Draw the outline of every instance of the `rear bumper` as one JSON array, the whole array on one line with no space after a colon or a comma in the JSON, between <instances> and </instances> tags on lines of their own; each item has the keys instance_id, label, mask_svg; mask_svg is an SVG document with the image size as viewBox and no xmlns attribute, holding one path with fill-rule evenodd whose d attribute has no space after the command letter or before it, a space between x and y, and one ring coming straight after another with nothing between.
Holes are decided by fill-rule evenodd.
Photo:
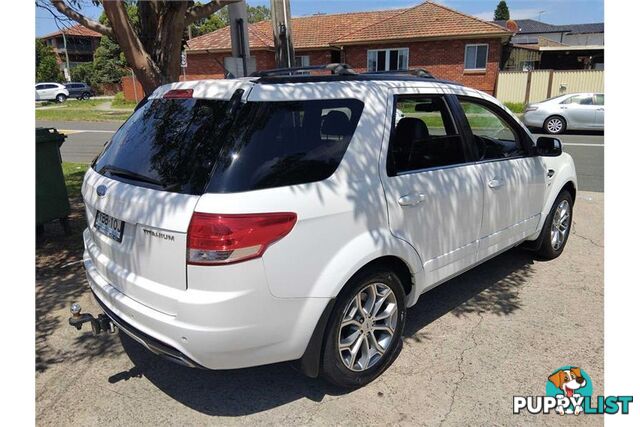
<instances>
[{"instance_id":1,"label":"rear bumper","mask_svg":"<svg viewBox=\"0 0 640 427\"><path fill-rule=\"evenodd\" d=\"M161 312L132 299L108 283L99 273L88 254L84 254L84 264L89 284L98 302L107 315L126 333L151 351L183 365L213 369L234 369L299 359L304 352L318 321L330 298L275 298L269 292L267 286L258 286L254 292L238 292L234 295L214 291L184 290L184 296L178 303L178 310L175 316ZM236 280L231 276L230 283Z\"/></svg>"},{"instance_id":2,"label":"rear bumper","mask_svg":"<svg viewBox=\"0 0 640 427\"><path fill-rule=\"evenodd\" d=\"M182 365L195 368L204 368L176 349L138 330L123 320L107 307L94 293L94 298L103 311L120 330L152 352L168 359Z\"/></svg>"},{"instance_id":3,"label":"rear bumper","mask_svg":"<svg viewBox=\"0 0 640 427\"><path fill-rule=\"evenodd\" d=\"M546 113L539 111L530 111L523 114L522 121L526 126L531 127L542 128L544 124L544 120L546 119Z\"/></svg>"}]
</instances>

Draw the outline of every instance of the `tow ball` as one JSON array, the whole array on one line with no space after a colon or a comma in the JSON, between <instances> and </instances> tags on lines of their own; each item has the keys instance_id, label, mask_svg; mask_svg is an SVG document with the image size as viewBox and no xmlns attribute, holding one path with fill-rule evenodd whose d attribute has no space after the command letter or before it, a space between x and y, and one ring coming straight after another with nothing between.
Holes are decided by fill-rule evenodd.
<instances>
[{"instance_id":1,"label":"tow ball","mask_svg":"<svg viewBox=\"0 0 640 427\"><path fill-rule=\"evenodd\" d=\"M113 323L109 317L104 314L100 314L95 317L88 313L81 313L81 306L75 302L70 309L72 315L69 319L69 324L79 330L81 330L83 324L89 322L91 325L93 335L98 335L103 332L107 332L114 335L118 330L117 326Z\"/></svg>"}]
</instances>

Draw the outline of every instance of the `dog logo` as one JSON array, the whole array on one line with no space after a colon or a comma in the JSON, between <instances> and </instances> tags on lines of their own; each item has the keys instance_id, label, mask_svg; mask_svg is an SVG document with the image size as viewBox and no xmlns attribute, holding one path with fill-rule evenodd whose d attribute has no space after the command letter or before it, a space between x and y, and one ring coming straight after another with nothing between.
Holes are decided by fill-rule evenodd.
<instances>
[{"instance_id":1,"label":"dog logo","mask_svg":"<svg viewBox=\"0 0 640 427\"><path fill-rule=\"evenodd\" d=\"M572 401L577 401L575 400L583 395L577 392L587 385L587 381L583 375L580 368L576 367L569 367L567 368L559 369L548 377L548 381L552 383L554 387L562 391L562 395L556 395L556 397L565 397ZM581 405L575 405L574 407L570 406L566 408L562 406L556 407L556 411L560 414L573 414L577 415L585 411Z\"/></svg>"},{"instance_id":2,"label":"dog logo","mask_svg":"<svg viewBox=\"0 0 640 427\"><path fill-rule=\"evenodd\" d=\"M571 414L587 416L587 415L618 414L629 414L630 406L633 402L633 395L593 395L593 384L589 375L581 368L570 365L555 370L547 377L545 395L513 395L513 414L519 414L525 411L531 414L551 414L555 413L560 415Z\"/></svg>"}]
</instances>

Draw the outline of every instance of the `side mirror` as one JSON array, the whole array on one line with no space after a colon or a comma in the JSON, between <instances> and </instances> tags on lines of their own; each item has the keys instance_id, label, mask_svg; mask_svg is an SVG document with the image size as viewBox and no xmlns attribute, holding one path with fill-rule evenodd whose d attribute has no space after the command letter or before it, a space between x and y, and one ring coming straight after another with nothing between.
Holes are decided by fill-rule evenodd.
<instances>
[{"instance_id":1,"label":"side mirror","mask_svg":"<svg viewBox=\"0 0 640 427\"><path fill-rule=\"evenodd\" d=\"M562 144L560 140L556 138L542 136L537 139L536 144L536 154L539 156L552 157L556 157L562 155Z\"/></svg>"}]
</instances>

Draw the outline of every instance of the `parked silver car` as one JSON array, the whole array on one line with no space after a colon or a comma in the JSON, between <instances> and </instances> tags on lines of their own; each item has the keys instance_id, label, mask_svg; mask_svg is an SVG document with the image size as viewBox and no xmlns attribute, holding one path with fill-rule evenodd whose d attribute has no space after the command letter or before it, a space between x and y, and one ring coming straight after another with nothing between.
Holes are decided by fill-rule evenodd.
<instances>
[{"instance_id":1,"label":"parked silver car","mask_svg":"<svg viewBox=\"0 0 640 427\"><path fill-rule=\"evenodd\" d=\"M51 101L64 102L69 96L69 92L67 88L62 84L53 82L44 82L35 84L35 101Z\"/></svg>"},{"instance_id":2,"label":"parked silver car","mask_svg":"<svg viewBox=\"0 0 640 427\"><path fill-rule=\"evenodd\" d=\"M524 125L534 128L541 128L546 132L552 134L559 134L569 130L604 130L604 93L573 93L552 98L527 106L523 118Z\"/></svg>"}]
</instances>

